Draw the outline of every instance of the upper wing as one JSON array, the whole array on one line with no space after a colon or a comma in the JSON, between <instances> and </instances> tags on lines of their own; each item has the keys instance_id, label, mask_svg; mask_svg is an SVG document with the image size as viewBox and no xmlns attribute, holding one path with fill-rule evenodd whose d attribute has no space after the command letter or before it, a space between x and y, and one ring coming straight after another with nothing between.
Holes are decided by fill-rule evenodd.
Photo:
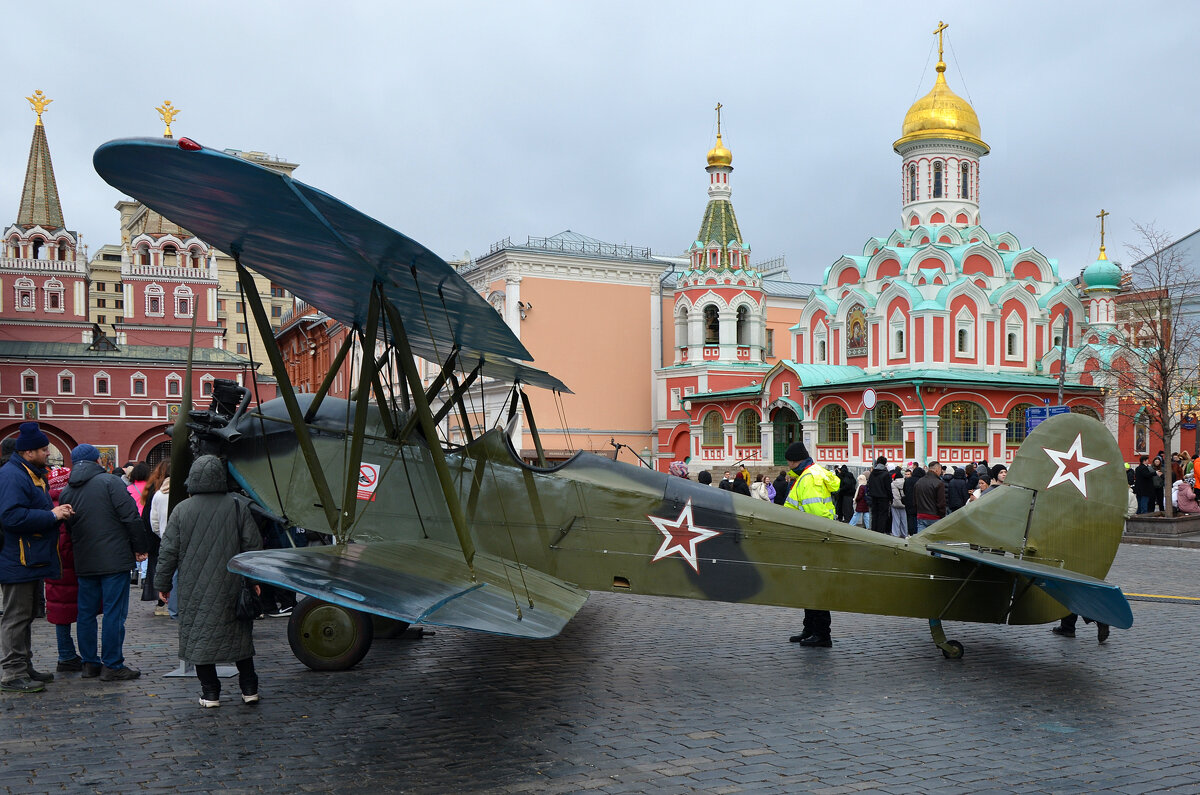
<instances>
[{"instance_id":1,"label":"upper wing","mask_svg":"<svg viewBox=\"0 0 1200 795\"><path fill-rule=\"evenodd\" d=\"M1131 628L1133 621L1132 611L1126 598L1119 587L1090 576L997 553L972 549L968 546L942 543L930 543L926 548L935 556L968 561L1014 573L1030 578L1034 585L1076 614L1122 629Z\"/></svg>"},{"instance_id":2,"label":"upper wing","mask_svg":"<svg viewBox=\"0 0 1200 795\"><path fill-rule=\"evenodd\" d=\"M352 609L414 623L456 627L519 637L545 638L557 635L588 598L587 592L541 572L480 552L473 558L477 577L473 582L460 548L429 540L328 546L246 552L231 559L229 570Z\"/></svg>"},{"instance_id":3,"label":"upper wing","mask_svg":"<svg viewBox=\"0 0 1200 795\"><path fill-rule=\"evenodd\" d=\"M498 365L507 357L530 361L532 357L493 308L444 261L422 245L322 191L248 160L208 148L182 148L179 140L163 138L119 139L102 145L93 156L94 167L104 180L217 248L238 257L244 265L285 287L298 297L345 324L365 323L372 284L379 282L404 319L413 353L432 361L443 361L453 346L488 357Z\"/></svg>"}]
</instances>

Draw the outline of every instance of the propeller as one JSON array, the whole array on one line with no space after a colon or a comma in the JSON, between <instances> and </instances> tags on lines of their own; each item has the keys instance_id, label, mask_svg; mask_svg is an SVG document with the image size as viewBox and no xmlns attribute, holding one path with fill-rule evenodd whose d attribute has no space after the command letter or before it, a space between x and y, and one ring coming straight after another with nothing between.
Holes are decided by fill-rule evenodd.
<instances>
[{"instance_id":1,"label":"propeller","mask_svg":"<svg viewBox=\"0 0 1200 795\"><path fill-rule=\"evenodd\" d=\"M192 462L192 455L189 438L188 421L192 407L193 383L193 358L196 328L196 317L197 313L193 307L192 321L189 342L189 347L181 406L170 434L172 439L171 471L174 482L179 485L169 491L168 514L173 512L178 503L186 497L186 481Z\"/></svg>"}]
</instances>

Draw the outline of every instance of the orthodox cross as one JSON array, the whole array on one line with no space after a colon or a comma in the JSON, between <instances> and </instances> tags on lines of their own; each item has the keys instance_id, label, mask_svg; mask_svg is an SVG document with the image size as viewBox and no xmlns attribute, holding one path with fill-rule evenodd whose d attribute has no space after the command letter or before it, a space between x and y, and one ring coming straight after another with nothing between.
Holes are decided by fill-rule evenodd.
<instances>
[{"instance_id":1,"label":"orthodox cross","mask_svg":"<svg viewBox=\"0 0 1200 795\"><path fill-rule=\"evenodd\" d=\"M33 97L26 97L31 104L32 108L37 115L36 126L42 126L42 114L46 108L53 100L46 98L41 90L35 90Z\"/></svg>"},{"instance_id":2,"label":"orthodox cross","mask_svg":"<svg viewBox=\"0 0 1200 795\"><path fill-rule=\"evenodd\" d=\"M170 125L173 120L181 111L173 106L170 100L165 100L163 105L156 108L161 118L166 126L164 137L170 138L173 137Z\"/></svg>"},{"instance_id":3,"label":"orthodox cross","mask_svg":"<svg viewBox=\"0 0 1200 795\"><path fill-rule=\"evenodd\" d=\"M1096 217L1100 219L1100 259L1106 259L1104 240L1105 236L1105 217L1111 214L1102 209Z\"/></svg>"},{"instance_id":4,"label":"orthodox cross","mask_svg":"<svg viewBox=\"0 0 1200 795\"><path fill-rule=\"evenodd\" d=\"M715 108L717 115L717 122L718 126L717 135L719 139L721 133L721 129L720 111L723 106L719 101Z\"/></svg>"},{"instance_id":5,"label":"orthodox cross","mask_svg":"<svg viewBox=\"0 0 1200 795\"><path fill-rule=\"evenodd\" d=\"M938 36L939 61L943 61L943 33L949 26L942 21L939 21L938 27L932 32Z\"/></svg>"}]
</instances>

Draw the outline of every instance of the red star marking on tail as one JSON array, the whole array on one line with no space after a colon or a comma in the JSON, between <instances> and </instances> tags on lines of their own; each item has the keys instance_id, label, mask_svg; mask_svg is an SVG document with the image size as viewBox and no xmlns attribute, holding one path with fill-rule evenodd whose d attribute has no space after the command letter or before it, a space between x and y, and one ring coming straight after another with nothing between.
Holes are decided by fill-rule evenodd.
<instances>
[{"instance_id":1,"label":"red star marking on tail","mask_svg":"<svg viewBox=\"0 0 1200 795\"><path fill-rule=\"evenodd\" d=\"M1061 483L1069 482L1076 487L1083 496L1087 498L1086 477L1087 473L1108 463L1104 460L1085 457L1082 452L1082 438L1079 434L1066 452L1043 448L1044 452L1056 463L1057 470L1048 483L1047 488L1053 487Z\"/></svg>"},{"instance_id":2,"label":"red star marking on tail","mask_svg":"<svg viewBox=\"0 0 1200 795\"><path fill-rule=\"evenodd\" d=\"M699 527L694 524L692 513L692 504L690 498L675 521L659 517L647 516L664 536L663 542L651 562L655 562L674 554L679 554L698 574L697 544L722 533L720 531Z\"/></svg>"}]
</instances>

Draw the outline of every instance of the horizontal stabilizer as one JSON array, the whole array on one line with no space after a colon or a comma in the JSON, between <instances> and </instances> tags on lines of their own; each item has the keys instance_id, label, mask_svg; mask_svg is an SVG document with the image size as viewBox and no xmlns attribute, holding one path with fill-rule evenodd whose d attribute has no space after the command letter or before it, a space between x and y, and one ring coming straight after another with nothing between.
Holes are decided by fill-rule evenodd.
<instances>
[{"instance_id":1,"label":"horizontal stabilizer","mask_svg":"<svg viewBox=\"0 0 1200 795\"><path fill-rule=\"evenodd\" d=\"M964 545L932 543L926 547L935 556L972 562L1029 577L1035 585L1065 607L1080 616L1107 624L1120 629L1129 629L1133 623L1132 611L1126 598L1119 587L1093 577L1063 569L996 553L972 549Z\"/></svg>"},{"instance_id":2,"label":"horizontal stabilizer","mask_svg":"<svg viewBox=\"0 0 1200 795\"><path fill-rule=\"evenodd\" d=\"M352 609L412 623L452 627L527 638L547 638L557 635L588 598L587 592L548 575L491 555L477 554L474 561L478 581L473 581L459 547L423 540L257 551L240 554L229 562L229 570L263 582L299 592Z\"/></svg>"}]
</instances>

